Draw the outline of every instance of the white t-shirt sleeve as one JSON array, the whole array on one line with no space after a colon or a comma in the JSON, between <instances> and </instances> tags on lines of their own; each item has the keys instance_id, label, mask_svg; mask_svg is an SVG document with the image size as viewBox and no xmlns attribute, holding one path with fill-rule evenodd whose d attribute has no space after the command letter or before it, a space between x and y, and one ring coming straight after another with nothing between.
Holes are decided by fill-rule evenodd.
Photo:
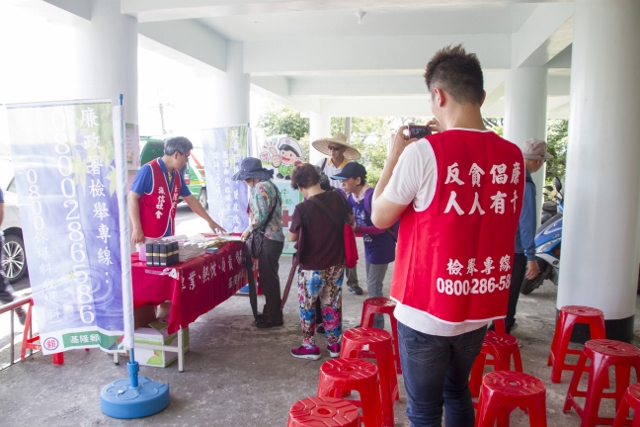
<instances>
[{"instance_id":1,"label":"white t-shirt sleeve","mask_svg":"<svg viewBox=\"0 0 640 427\"><path fill-rule=\"evenodd\" d=\"M397 204L406 205L413 203L415 211L424 211L430 205L435 193L437 181L437 169L435 155L431 146L424 138L410 145L406 148L400 157L389 182L382 194L389 201Z\"/></svg>"}]
</instances>

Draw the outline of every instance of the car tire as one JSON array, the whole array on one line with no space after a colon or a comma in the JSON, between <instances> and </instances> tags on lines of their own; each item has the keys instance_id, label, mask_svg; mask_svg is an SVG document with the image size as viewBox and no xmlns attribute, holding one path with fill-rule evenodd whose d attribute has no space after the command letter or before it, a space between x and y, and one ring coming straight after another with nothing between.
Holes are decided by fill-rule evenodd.
<instances>
[{"instance_id":1,"label":"car tire","mask_svg":"<svg viewBox=\"0 0 640 427\"><path fill-rule=\"evenodd\" d=\"M198 198L199 203L206 209L204 210L208 209L208 204L207 193L206 188L202 188L200 191Z\"/></svg>"},{"instance_id":2,"label":"car tire","mask_svg":"<svg viewBox=\"0 0 640 427\"><path fill-rule=\"evenodd\" d=\"M27 273L27 265L24 244L22 237L17 235L9 234L4 236L5 240L3 250L3 267L6 276L10 283L14 283L20 280Z\"/></svg>"}]
</instances>

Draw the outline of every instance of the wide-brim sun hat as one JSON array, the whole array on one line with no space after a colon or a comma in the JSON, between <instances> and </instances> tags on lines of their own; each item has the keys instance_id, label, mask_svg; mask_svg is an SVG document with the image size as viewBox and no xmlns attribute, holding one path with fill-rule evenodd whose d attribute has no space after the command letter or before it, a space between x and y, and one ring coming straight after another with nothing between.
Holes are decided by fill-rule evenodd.
<instances>
[{"instance_id":1,"label":"wide-brim sun hat","mask_svg":"<svg viewBox=\"0 0 640 427\"><path fill-rule=\"evenodd\" d=\"M342 133L338 133L330 138L324 138L313 141L312 144L313 148L326 155L331 157L331 150L328 149L328 146L332 144L338 144L347 148L344 153L344 157L349 160L358 160L361 156L360 152L354 147L347 142L346 136Z\"/></svg>"},{"instance_id":2,"label":"wide-brim sun hat","mask_svg":"<svg viewBox=\"0 0 640 427\"><path fill-rule=\"evenodd\" d=\"M244 180L253 178L257 178L263 180L267 180L273 178L273 170L270 170L263 167L260 159L252 157L248 157L242 160L239 171L233 175L232 180Z\"/></svg>"}]
</instances>

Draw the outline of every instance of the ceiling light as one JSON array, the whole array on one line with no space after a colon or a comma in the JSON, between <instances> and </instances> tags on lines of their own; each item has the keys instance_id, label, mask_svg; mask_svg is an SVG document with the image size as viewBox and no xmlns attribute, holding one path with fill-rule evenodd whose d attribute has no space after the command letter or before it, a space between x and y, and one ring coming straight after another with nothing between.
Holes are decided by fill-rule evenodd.
<instances>
[{"instance_id":1,"label":"ceiling light","mask_svg":"<svg viewBox=\"0 0 640 427\"><path fill-rule=\"evenodd\" d=\"M361 9L358 9L355 13L355 14L358 19L357 23L360 24L362 24L362 19L366 13L366 12Z\"/></svg>"}]
</instances>

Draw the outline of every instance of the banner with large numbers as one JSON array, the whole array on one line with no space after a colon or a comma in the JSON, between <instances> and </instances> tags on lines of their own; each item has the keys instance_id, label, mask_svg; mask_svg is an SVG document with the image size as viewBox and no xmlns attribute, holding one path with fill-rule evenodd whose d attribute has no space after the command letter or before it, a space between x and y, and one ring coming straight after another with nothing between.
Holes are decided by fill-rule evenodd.
<instances>
[{"instance_id":1,"label":"banner with large numbers","mask_svg":"<svg viewBox=\"0 0 640 427\"><path fill-rule=\"evenodd\" d=\"M248 146L249 136L249 128L245 125L236 127L208 129L203 131L203 146L208 196L209 213L212 218L229 232L242 232L248 227L248 218L247 207L248 203L247 186L243 181L233 181L232 177L239 170L241 161L249 155Z\"/></svg>"},{"instance_id":2,"label":"banner with large numbers","mask_svg":"<svg viewBox=\"0 0 640 427\"><path fill-rule=\"evenodd\" d=\"M114 137L111 100L12 105L7 107L10 140L28 265L36 318L44 355L76 348L99 347L107 351L117 351L124 327L121 281L120 245L114 152Z\"/></svg>"}]
</instances>

